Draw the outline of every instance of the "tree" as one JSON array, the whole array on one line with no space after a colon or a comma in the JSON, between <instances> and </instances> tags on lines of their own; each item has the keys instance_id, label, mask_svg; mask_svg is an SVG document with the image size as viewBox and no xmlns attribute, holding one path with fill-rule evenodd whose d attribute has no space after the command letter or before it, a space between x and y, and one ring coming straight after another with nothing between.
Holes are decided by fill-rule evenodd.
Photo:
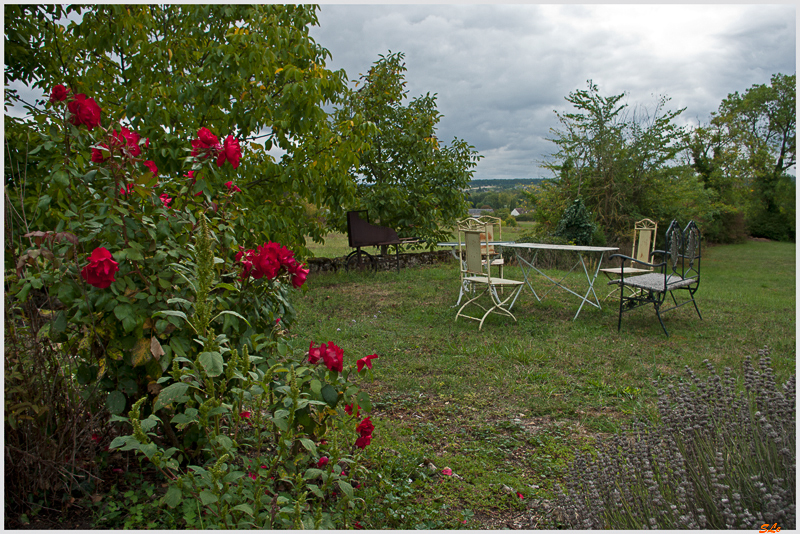
<instances>
[{"instance_id":1,"label":"tree","mask_svg":"<svg viewBox=\"0 0 800 534\"><path fill-rule=\"evenodd\" d=\"M664 201L663 192L674 185L675 173L672 167L681 148L684 133L673 121L684 110L670 111L665 109L668 98L660 97L652 114L642 110L628 116L627 105L621 102L625 94L603 97L590 79L588 89L571 92L566 98L577 110L571 113L556 113L562 129L553 129L553 141L559 150L552 155L553 161L545 166L554 172L555 178L544 183L530 199L536 206L538 221L552 231L564 212L573 201L582 198L587 208L606 232L613 236L627 234L635 220L647 216L651 217Z\"/></svg>"},{"instance_id":2,"label":"tree","mask_svg":"<svg viewBox=\"0 0 800 534\"><path fill-rule=\"evenodd\" d=\"M449 147L438 142L435 129L441 117L436 108L436 96L429 93L412 99L407 105L402 104L408 95L405 87L403 53L391 53L382 56L356 84L362 87L350 92L336 114L338 124L343 124L355 117L361 116L376 127L371 146L359 153L359 161L354 171L358 189L357 201L347 206L352 209L368 209L372 219L398 230L401 236L417 236L434 242L446 239L450 233L444 229L466 214L467 207L465 190L470 181L480 157L473 147L456 137ZM339 213L336 222L344 228L344 215Z\"/></svg>"},{"instance_id":3,"label":"tree","mask_svg":"<svg viewBox=\"0 0 800 534\"><path fill-rule=\"evenodd\" d=\"M178 181L210 198L224 190L223 183L232 176L222 172L217 181L198 180L195 184L183 177L185 153L174 147L188 144L202 126L216 132L231 132L243 147L242 167L236 171L253 232L237 236L242 240L275 240L303 249L306 234L319 239L327 231L323 222L306 215L305 203L340 211L341 205L351 202L356 189L347 171L356 163L356 153L366 147L366 131L358 116L335 125L322 107L335 101L346 86L344 71L327 71L324 60L331 54L308 37L308 26L317 23L315 7L294 5L95 5L55 9L6 6L6 15L12 14L12 24L6 27L6 41L30 53L6 71L6 85L16 80L32 84L48 93L57 83L96 99L102 110L104 123L121 120L159 150L153 157L163 181ZM25 162L30 123L7 128L6 139L12 161ZM27 179L37 181L36 160L27 168ZM20 176L7 165L6 179L19 184ZM44 101L27 105L42 109ZM282 152L277 162L272 148Z\"/></svg>"},{"instance_id":4,"label":"tree","mask_svg":"<svg viewBox=\"0 0 800 534\"><path fill-rule=\"evenodd\" d=\"M694 168L704 177L705 182L726 196L729 188L742 190L752 203L745 208L752 234L778 239L794 238L794 180L786 173L796 164L796 75L775 74L771 78L771 84L755 84L742 95L735 91L722 101L718 111L712 114L711 124L695 133L692 155Z\"/></svg>"}]
</instances>

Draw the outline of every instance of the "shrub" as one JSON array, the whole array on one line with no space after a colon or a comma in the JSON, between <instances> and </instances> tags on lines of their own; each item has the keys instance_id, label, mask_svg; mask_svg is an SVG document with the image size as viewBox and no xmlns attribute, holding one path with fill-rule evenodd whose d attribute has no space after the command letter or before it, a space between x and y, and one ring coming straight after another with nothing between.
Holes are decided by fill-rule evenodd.
<instances>
[{"instance_id":1,"label":"shrub","mask_svg":"<svg viewBox=\"0 0 800 534\"><path fill-rule=\"evenodd\" d=\"M371 410L370 398L353 383L352 376L371 373L373 354L357 360L357 369L344 365L344 351L331 342L299 352L278 331L276 336L255 335L238 350L224 334L217 334L213 328L209 292L215 283L214 258L208 226L203 218L197 242L192 289L193 297L192 312L163 312L159 315L176 315L196 333L196 344L183 356L173 358L170 374L159 379L156 397L142 396L125 417L114 416L113 420L131 424L132 434L115 438L110 447L144 456L169 480L169 487L161 502L180 513L182 528L346 528L353 525L352 516L356 498L353 487L365 472L360 453L370 444L374 427L364 412ZM159 437L170 432L171 425L184 434L184 441L167 446Z\"/></svg>"},{"instance_id":2,"label":"shrub","mask_svg":"<svg viewBox=\"0 0 800 534\"><path fill-rule=\"evenodd\" d=\"M566 492L562 489L560 504L568 522L575 528L660 529L696 528L713 529L753 529L768 523L785 529L796 528L795 484L796 470L795 376L791 377L779 390L776 386L767 349L759 360L760 372L754 370L749 357L744 362L744 392L737 395L729 368L721 379L706 360L711 375L705 384L687 367L691 383L659 392L659 422L653 426L638 420L631 432L614 436L610 441L599 445L596 457L580 455L572 465Z\"/></svg>"},{"instance_id":3,"label":"shrub","mask_svg":"<svg viewBox=\"0 0 800 534\"><path fill-rule=\"evenodd\" d=\"M568 241L577 245L591 245L597 229L595 224L591 220L591 216L584 204L582 198L578 198L565 210L554 233L555 236L564 238Z\"/></svg>"}]
</instances>

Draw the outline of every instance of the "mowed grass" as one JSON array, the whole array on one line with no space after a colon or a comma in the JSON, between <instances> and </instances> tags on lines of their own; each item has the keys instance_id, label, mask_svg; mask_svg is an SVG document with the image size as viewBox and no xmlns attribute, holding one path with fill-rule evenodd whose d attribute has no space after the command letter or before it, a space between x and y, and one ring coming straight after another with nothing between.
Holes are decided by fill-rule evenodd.
<instances>
[{"instance_id":1,"label":"mowed grass","mask_svg":"<svg viewBox=\"0 0 800 534\"><path fill-rule=\"evenodd\" d=\"M375 404L374 457L409 458L452 469L458 476L422 480L415 506L441 507L454 518L474 515L466 527L479 528L511 526L513 518L525 518L527 528L559 527L554 515L541 512L538 501L552 499L554 484L563 481L566 466L578 448L589 447L592 439L618 430L634 416L653 417L657 390L684 378L685 365L701 376L707 375L703 360L708 360L720 371L727 366L740 376L742 360L768 345L779 383L795 372L795 249L795 244L750 241L745 244L704 249L701 286L696 298L703 317L700 321L691 304L663 314L670 337L665 336L651 307L624 314L621 332L617 332L618 301L609 299L601 310L585 306L577 320L572 320L579 304L578 298L559 289L540 302L525 288L513 310L518 320L492 315L479 333L477 322L455 319L459 279L457 263L369 275L338 273L308 277L307 292L295 299L299 318L291 330L300 344L334 341L351 361L374 352L374 382L365 384ZM519 266L506 266L506 277L522 279ZM584 288L578 275L568 275L568 285ZM596 290L602 298L609 289L598 279Z\"/></svg>"}]
</instances>

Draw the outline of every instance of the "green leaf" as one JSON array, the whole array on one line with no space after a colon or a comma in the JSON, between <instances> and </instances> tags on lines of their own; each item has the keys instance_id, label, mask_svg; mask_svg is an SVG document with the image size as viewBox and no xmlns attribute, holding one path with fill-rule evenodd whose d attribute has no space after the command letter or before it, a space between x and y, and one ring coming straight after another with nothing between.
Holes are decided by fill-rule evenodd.
<instances>
[{"instance_id":1,"label":"green leaf","mask_svg":"<svg viewBox=\"0 0 800 534\"><path fill-rule=\"evenodd\" d=\"M354 499L354 491L352 486L347 482L343 480L337 480L337 482L344 494L346 494L349 499L352 500Z\"/></svg>"},{"instance_id":2,"label":"green leaf","mask_svg":"<svg viewBox=\"0 0 800 534\"><path fill-rule=\"evenodd\" d=\"M369 412L373 409L370 398L368 393L362 390L358 395L358 404L361 408L367 412Z\"/></svg>"},{"instance_id":3,"label":"green leaf","mask_svg":"<svg viewBox=\"0 0 800 534\"><path fill-rule=\"evenodd\" d=\"M322 476L323 472L320 468L310 468L305 471L303 478L306 480L312 480Z\"/></svg>"},{"instance_id":4,"label":"green leaf","mask_svg":"<svg viewBox=\"0 0 800 534\"><path fill-rule=\"evenodd\" d=\"M233 509L241 511L247 514L252 517L254 513L252 507L246 504L239 504L241 505L234 506Z\"/></svg>"},{"instance_id":5,"label":"green leaf","mask_svg":"<svg viewBox=\"0 0 800 534\"><path fill-rule=\"evenodd\" d=\"M206 505L218 502L217 496L207 490L202 490L199 495L203 505Z\"/></svg>"},{"instance_id":6,"label":"green leaf","mask_svg":"<svg viewBox=\"0 0 800 534\"><path fill-rule=\"evenodd\" d=\"M321 391L323 399L329 406L334 407L336 406L338 399L338 394L335 388L329 384L325 384Z\"/></svg>"},{"instance_id":7,"label":"green leaf","mask_svg":"<svg viewBox=\"0 0 800 534\"><path fill-rule=\"evenodd\" d=\"M219 444L221 446L227 451L228 451L233 447L233 443L231 439L228 437L224 435L221 435L217 436L216 440Z\"/></svg>"},{"instance_id":8,"label":"green leaf","mask_svg":"<svg viewBox=\"0 0 800 534\"><path fill-rule=\"evenodd\" d=\"M154 404L154 411L157 411L161 408L168 405L177 403L180 398L185 395L189 387L189 384L181 382L170 385L163 389L159 394Z\"/></svg>"},{"instance_id":9,"label":"green leaf","mask_svg":"<svg viewBox=\"0 0 800 534\"><path fill-rule=\"evenodd\" d=\"M309 384L312 392L313 392L318 395L320 394L322 386L320 381L316 379L312 379Z\"/></svg>"},{"instance_id":10,"label":"green leaf","mask_svg":"<svg viewBox=\"0 0 800 534\"><path fill-rule=\"evenodd\" d=\"M106 403L108 409L110 413L115 414L119 414L123 412L125 408L126 403L126 399L125 395L121 392L116 390L109 393Z\"/></svg>"},{"instance_id":11,"label":"green leaf","mask_svg":"<svg viewBox=\"0 0 800 534\"><path fill-rule=\"evenodd\" d=\"M316 450L316 446L314 442L309 439L305 438L301 438L300 441L304 448L311 452L314 456L315 455L317 454Z\"/></svg>"},{"instance_id":12,"label":"green leaf","mask_svg":"<svg viewBox=\"0 0 800 534\"><path fill-rule=\"evenodd\" d=\"M169 507L174 509L181 501L183 496L181 490L176 486L173 485L168 488L167 492L163 498L162 502L168 505Z\"/></svg>"},{"instance_id":13,"label":"green leaf","mask_svg":"<svg viewBox=\"0 0 800 534\"><path fill-rule=\"evenodd\" d=\"M221 375L223 371L223 356L218 352L204 352L199 355L199 363L202 365L209 377L216 377Z\"/></svg>"}]
</instances>

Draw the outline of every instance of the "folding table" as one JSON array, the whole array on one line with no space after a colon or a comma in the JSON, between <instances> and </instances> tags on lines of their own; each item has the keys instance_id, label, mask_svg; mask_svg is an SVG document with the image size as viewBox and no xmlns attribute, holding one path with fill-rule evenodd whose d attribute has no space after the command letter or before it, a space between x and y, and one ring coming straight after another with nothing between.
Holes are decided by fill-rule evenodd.
<instances>
[{"instance_id":1,"label":"folding table","mask_svg":"<svg viewBox=\"0 0 800 534\"><path fill-rule=\"evenodd\" d=\"M559 287L576 296L582 301L573 319L577 318L584 304L589 304L601 310L601 305L594 291L593 285L596 278L605 253L618 251L618 247L601 247L530 243L507 243L499 243L498 246L514 249L517 260L523 272L524 281L539 302L554 288ZM535 265L536 258L540 250L571 251L577 255L577 263L559 280L555 280L539 269ZM568 274L575 270L578 266L582 267L588 283L588 289L583 296L562 284ZM539 297L531 284L529 275L533 270L554 284ZM584 258L584 254L596 254L600 254L599 260L593 274L588 270ZM533 250L534 254L529 263L520 253L524 250ZM513 301L509 308L513 306Z\"/></svg>"}]
</instances>

